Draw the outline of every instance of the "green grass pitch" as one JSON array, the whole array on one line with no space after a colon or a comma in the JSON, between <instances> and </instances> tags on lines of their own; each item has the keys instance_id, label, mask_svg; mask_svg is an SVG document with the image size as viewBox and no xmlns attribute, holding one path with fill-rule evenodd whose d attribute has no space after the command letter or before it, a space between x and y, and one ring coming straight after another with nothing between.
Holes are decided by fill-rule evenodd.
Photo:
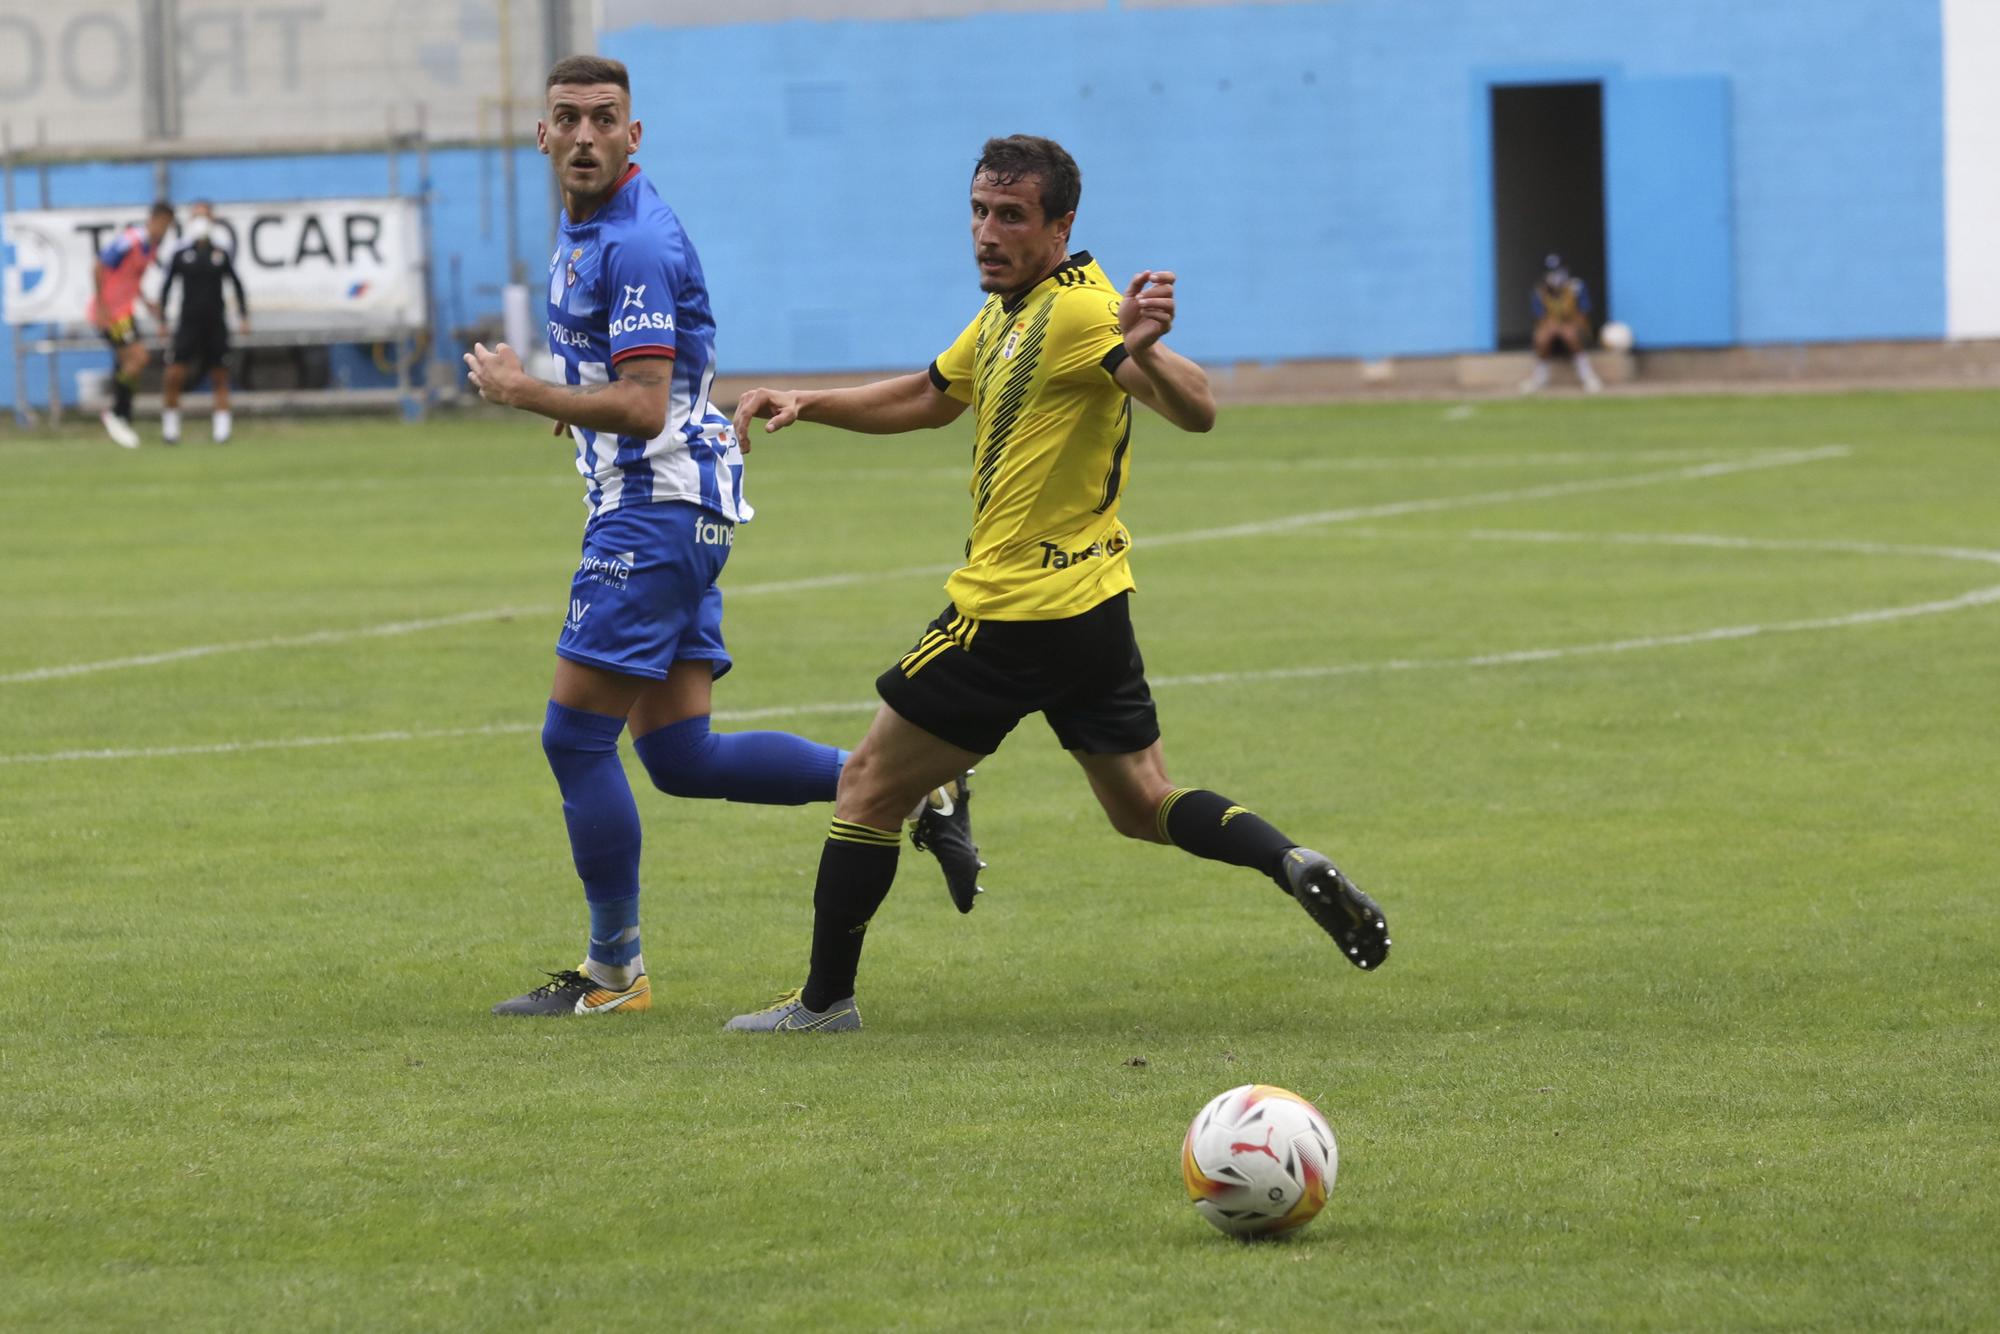
<instances>
[{"instance_id":1,"label":"green grass pitch","mask_svg":"<svg viewBox=\"0 0 2000 1334\"><path fill-rule=\"evenodd\" d=\"M1387 909L1396 949L1380 974L1352 970L1296 906L1248 873L1114 837L1038 719L981 768L975 814L991 891L969 918L953 913L929 860L909 852L863 961L860 1035L776 1041L722 1033L722 1020L801 980L825 809L678 802L640 788L654 1011L636 1020L501 1022L486 1007L579 957L583 914L537 732L583 514L564 448L526 419L242 424L236 444L119 452L90 431L0 441L0 1327L1683 1329L1990 1328L2000 1301L2000 973L2000 394L1967 393L1235 408L1200 438L1142 420L1125 516L1136 534L1136 612L1177 781L1217 788L1337 858ZM760 509L724 575L735 670L717 689L723 717L852 745L872 709L871 679L933 616L966 519L964 431L884 441L805 428L756 442L749 491ZM1187 1120L1213 1093L1259 1080L1315 1099L1339 1135L1341 1170L1328 1212L1291 1241L1246 1246L1211 1232L1184 1201L1176 1157Z\"/></svg>"}]
</instances>

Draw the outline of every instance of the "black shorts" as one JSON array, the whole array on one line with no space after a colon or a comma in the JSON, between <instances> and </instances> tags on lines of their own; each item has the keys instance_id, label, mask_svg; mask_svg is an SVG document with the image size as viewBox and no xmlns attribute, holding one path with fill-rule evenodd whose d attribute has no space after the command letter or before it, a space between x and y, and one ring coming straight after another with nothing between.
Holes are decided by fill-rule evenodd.
<instances>
[{"instance_id":1,"label":"black shorts","mask_svg":"<svg viewBox=\"0 0 2000 1334\"><path fill-rule=\"evenodd\" d=\"M229 336L226 322L222 319L183 322L175 334L169 360L171 364L186 367L189 383L198 382L212 370L222 365L229 352Z\"/></svg>"},{"instance_id":2,"label":"black shorts","mask_svg":"<svg viewBox=\"0 0 2000 1334\"><path fill-rule=\"evenodd\" d=\"M120 352L127 346L142 340L134 316L128 313L102 328L101 333L114 352Z\"/></svg>"},{"instance_id":3,"label":"black shorts","mask_svg":"<svg viewBox=\"0 0 2000 1334\"><path fill-rule=\"evenodd\" d=\"M973 621L949 605L905 656L876 680L878 694L900 716L947 742L980 755L991 754L1023 717L1041 711L1064 748L1096 754L1124 754L1146 749L1160 737L1157 715L1130 620L1129 595L1121 593L1079 616L1053 621Z\"/></svg>"}]
</instances>

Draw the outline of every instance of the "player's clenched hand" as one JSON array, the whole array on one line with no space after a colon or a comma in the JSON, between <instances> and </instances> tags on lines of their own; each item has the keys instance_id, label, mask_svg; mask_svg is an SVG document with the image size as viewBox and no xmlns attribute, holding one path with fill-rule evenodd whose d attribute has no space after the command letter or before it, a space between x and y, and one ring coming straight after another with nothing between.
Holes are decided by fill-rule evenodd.
<instances>
[{"instance_id":1,"label":"player's clenched hand","mask_svg":"<svg viewBox=\"0 0 2000 1334\"><path fill-rule=\"evenodd\" d=\"M1175 314L1174 285L1177 277L1172 271L1147 271L1136 274L1128 284L1118 308L1118 317L1128 353L1138 353L1158 342L1172 327Z\"/></svg>"},{"instance_id":2,"label":"player's clenched hand","mask_svg":"<svg viewBox=\"0 0 2000 1334\"><path fill-rule=\"evenodd\" d=\"M513 393L518 384L528 378L517 355L507 344L502 343L490 350L481 343L475 343L473 350L464 356L469 382L487 402L510 407L514 401Z\"/></svg>"},{"instance_id":3,"label":"player's clenched hand","mask_svg":"<svg viewBox=\"0 0 2000 1334\"><path fill-rule=\"evenodd\" d=\"M733 417L733 425L740 447L744 453L750 452L752 446L748 428L750 421L760 418L769 419L764 429L766 433L780 430L798 420L801 395L799 391L758 388L748 391L738 402Z\"/></svg>"}]
</instances>

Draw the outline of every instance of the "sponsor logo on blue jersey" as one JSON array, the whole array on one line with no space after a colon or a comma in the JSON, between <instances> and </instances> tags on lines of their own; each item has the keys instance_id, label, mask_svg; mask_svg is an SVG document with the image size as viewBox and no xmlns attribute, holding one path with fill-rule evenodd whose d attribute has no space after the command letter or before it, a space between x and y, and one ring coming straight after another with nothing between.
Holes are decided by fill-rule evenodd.
<instances>
[{"instance_id":1,"label":"sponsor logo on blue jersey","mask_svg":"<svg viewBox=\"0 0 2000 1334\"><path fill-rule=\"evenodd\" d=\"M622 316L614 319L609 326L610 337L616 337L643 329L652 329L665 332L673 332L675 327L671 313L656 311Z\"/></svg>"}]
</instances>

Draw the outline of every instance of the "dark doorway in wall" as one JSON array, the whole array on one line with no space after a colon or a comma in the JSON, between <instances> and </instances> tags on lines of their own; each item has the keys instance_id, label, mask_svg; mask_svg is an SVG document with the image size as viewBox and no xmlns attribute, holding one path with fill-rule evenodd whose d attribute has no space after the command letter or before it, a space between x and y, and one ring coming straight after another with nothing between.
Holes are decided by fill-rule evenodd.
<instances>
[{"instance_id":1,"label":"dark doorway in wall","mask_svg":"<svg viewBox=\"0 0 2000 1334\"><path fill-rule=\"evenodd\" d=\"M1606 271L1602 107L1602 85L1592 82L1491 87L1492 165L1495 228L1496 346L1505 350L1529 346L1533 320L1528 293L1540 275L1545 254L1560 253L1570 271L1588 284L1595 323L1602 323L1609 305Z\"/></svg>"}]
</instances>

